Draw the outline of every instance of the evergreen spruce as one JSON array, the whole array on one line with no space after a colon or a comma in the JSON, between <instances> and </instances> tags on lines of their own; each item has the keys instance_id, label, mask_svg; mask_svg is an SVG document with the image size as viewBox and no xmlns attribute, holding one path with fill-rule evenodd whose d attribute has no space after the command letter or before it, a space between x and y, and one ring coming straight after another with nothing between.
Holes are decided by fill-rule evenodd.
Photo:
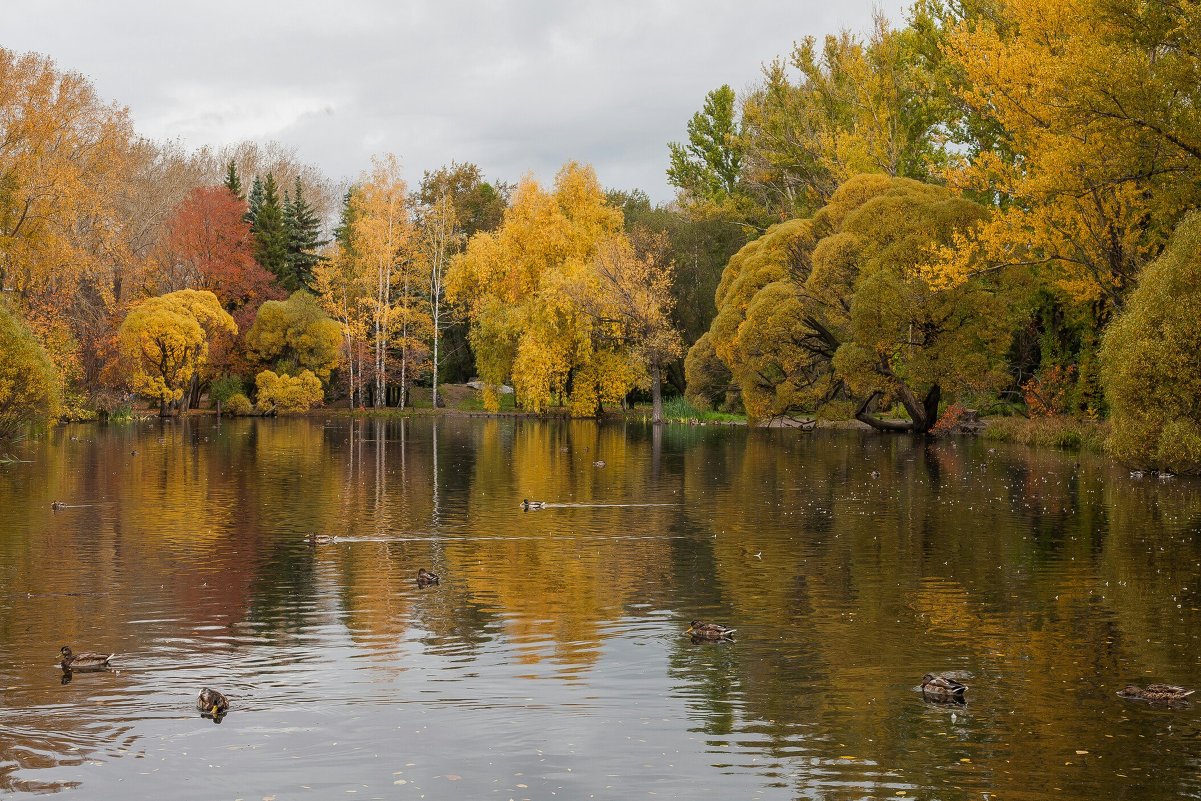
<instances>
[{"instance_id":1,"label":"evergreen spruce","mask_svg":"<svg viewBox=\"0 0 1201 801\"><path fill-rule=\"evenodd\" d=\"M319 249L330 241L320 238L321 229L320 220L310 204L304 199L301 180L297 176L294 191L290 198L285 194L285 222L287 231L288 272L298 287L312 289L313 269L321 258L318 254Z\"/></svg>"},{"instance_id":2,"label":"evergreen spruce","mask_svg":"<svg viewBox=\"0 0 1201 801\"><path fill-rule=\"evenodd\" d=\"M288 270L288 234L283 207L278 194L275 179L270 172L262 182L257 210L254 205L254 190L251 196L252 231L256 242L255 256L259 264L274 274L281 285L290 292L300 288ZM256 178L256 188L260 184Z\"/></svg>"},{"instance_id":3,"label":"evergreen spruce","mask_svg":"<svg viewBox=\"0 0 1201 801\"><path fill-rule=\"evenodd\" d=\"M223 183L230 192L236 197L241 200L245 199L240 179L236 167L235 162L231 159L228 164L226 177Z\"/></svg>"},{"instance_id":4,"label":"evergreen spruce","mask_svg":"<svg viewBox=\"0 0 1201 801\"><path fill-rule=\"evenodd\" d=\"M256 176L253 182L251 191L248 200L248 209L244 218L253 228L258 211L262 204L263 190L263 183L260 177Z\"/></svg>"}]
</instances>

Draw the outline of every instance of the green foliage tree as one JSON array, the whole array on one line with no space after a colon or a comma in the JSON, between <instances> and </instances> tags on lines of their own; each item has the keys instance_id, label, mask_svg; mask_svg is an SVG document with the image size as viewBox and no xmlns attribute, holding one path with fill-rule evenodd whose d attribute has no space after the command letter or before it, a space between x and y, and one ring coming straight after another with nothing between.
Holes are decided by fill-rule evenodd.
<instances>
[{"instance_id":1,"label":"green foliage tree","mask_svg":"<svg viewBox=\"0 0 1201 801\"><path fill-rule=\"evenodd\" d=\"M4 301L0 300L0 342L5 343L0 349L0 441L17 436L27 425L44 423L57 415L62 393L61 380L50 357L30 331Z\"/></svg>"},{"instance_id":2,"label":"green foliage tree","mask_svg":"<svg viewBox=\"0 0 1201 801\"><path fill-rule=\"evenodd\" d=\"M245 219L251 226L253 231L255 220L263 201L263 193L264 189L261 177L255 176L250 193L247 199L247 210L245 214Z\"/></svg>"},{"instance_id":3,"label":"green foliage tree","mask_svg":"<svg viewBox=\"0 0 1201 801\"><path fill-rule=\"evenodd\" d=\"M269 364L282 374L293 374L304 370L311 371L323 381L328 381L331 371L338 366L343 332L338 323L328 317L314 296L302 290L297 290L285 301L267 301L260 306L254 322L244 338L250 356L261 364Z\"/></svg>"},{"instance_id":4,"label":"green foliage tree","mask_svg":"<svg viewBox=\"0 0 1201 801\"><path fill-rule=\"evenodd\" d=\"M241 180L235 162L232 158L228 163L226 174L223 184L234 196L240 200L245 200Z\"/></svg>"},{"instance_id":5,"label":"green foliage tree","mask_svg":"<svg viewBox=\"0 0 1201 801\"><path fill-rule=\"evenodd\" d=\"M683 190L686 195L696 199L720 202L736 193L740 177L742 155L740 146L735 92L728 85L724 85L707 94L701 111L694 114L687 126L688 144L669 143L670 164L667 173L669 183Z\"/></svg>"},{"instance_id":6,"label":"green foliage tree","mask_svg":"<svg viewBox=\"0 0 1201 801\"><path fill-rule=\"evenodd\" d=\"M1111 412L1112 432L1107 445L1115 456L1137 466L1182 473L1201 473L1201 355L1196 344L1201 340L1201 213L1194 212L1181 221L1163 254L1142 271L1137 287L1129 294L1125 311L1108 327L1101 348L1102 377Z\"/></svg>"},{"instance_id":7,"label":"green foliage tree","mask_svg":"<svg viewBox=\"0 0 1201 801\"><path fill-rule=\"evenodd\" d=\"M288 291L294 291L300 288L294 276L289 272L288 253L288 231L283 207L273 175L269 172L260 184L256 178L256 188L261 186L256 209L254 191L251 196L252 232L255 238L255 257L259 264L275 275L278 282Z\"/></svg>"},{"instance_id":8,"label":"green foliage tree","mask_svg":"<svg viewBox=\"0 0 1201 801\"><path fill-rule=\"evenodd\" d=\"M319 216L304 196L301 180L298 175L291 195L285 194L284 214L287 240L287 273L284 288L313 290L313 269L320 260L320 250L330 241L321 238L321 225Z\"/></svg>"}]
</instances>

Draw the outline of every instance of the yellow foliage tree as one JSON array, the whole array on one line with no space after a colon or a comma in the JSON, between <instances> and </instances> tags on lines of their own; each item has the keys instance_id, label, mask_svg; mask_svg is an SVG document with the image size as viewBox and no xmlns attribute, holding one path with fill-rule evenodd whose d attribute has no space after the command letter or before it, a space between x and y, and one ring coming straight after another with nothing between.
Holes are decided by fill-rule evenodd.
<instances>
[{"instance_id":1,"label":"yellow foliage tree","mask_svg":"<svg viewBox=\"0 0 1201 801\"><path fill-rule=\"evenodd\" d=\"M447 298L462 307L471 321L471 339L481 377L485 382L485 404L494 411L499 405L498 387L511 378L520 404L533 411L543 412L558 398L566 398L574 414L593 415L601 403L618 401L646 373L629 350L609 341L596 316L583 307L582 297L594 297L598 284L595 268L601 247L623 239L621 211L608 205L592 168L569 162L558 173L552 193L546 191L530 177L521 180L499 230L477 234L451 265L447 278Z\"/></svg>"},{"instance_id":2,"label":"yellow foliage tree","mask_svg":"<svg viewBox=\"0 0 1201 801\"><path fill-rule=\"evenodd\" d=\"M285 301L267 301L260 306L254 322L245 337L248 352L261 363L274 363L284 372L291 373L301 369L310 370L324 382L329 380L330 372L339 364L339 351L342 340L342 329L324 313L314 297L304 290L299 290Z\"/></svg>"},{"instance_id":3,"label":"yellow foliage tree","mask_svg":"<svg viewBox=\"0 0 1201 801\"><path fill-rule=\"evenodd\" d=\"M948 175L954 187L1002 202L1000 212L974 230L961 232L926 270L935 286L956 285L975 272L1018 266L1036 269L1068 298L1091 305L1096 324L1104 323L1122 300L1141 268L1162 250L1169 234L1185 210L1201 204L1201 87L1196 78L1201 31L1194 3L1116 3L1109 0L1066 0L1049 4L1038 0L999 0L987 14L963 19L948 35L947 54L967 77L961 97L973 112L994 121L1004 132L1004 147L980 153Z\"/></svg>"},{"instance_id":4,"label":"yellow foliage tree","mask_svg":"<svg viewBox=\"0 0 1201 801\"><path fill-rule=\"evenodd\" d=\"M161 416L168 415L168 405L182 398L185 389L207 363L210 340L219 335L236 336L237 328L233 319L223 308L214 294L208 291L181 290L161 296L147 299L132 307L117 332L118 351L133 388L137 393L159 400Z\"/></svg>"},{"instance_id":5,"label":"yellow foliage tree","mask_svg":"<svg viewBox=\"0 0 1201 801\"><path fill-rule=\"evenodd\" d=\"M323 391L321 382L314 373L306 369L293 376L289 375L279 375L269 370L262 371L256 377L256 401L258 409L262 414L281 413L291 413L305 411L322 401Z\"/></svg>"},{"instance_id":6,"label":"yellow foliage tree","mask_svg":"<svg viewBox=\"0 0 1201 801\"><path fill-rule=\"evenodd\" d=\"M57 414L62 391L60 379L48 354L5 302L0 299L0 340L4 345L0 350L0 440L16 436L25 425L45 422Z\"/></svg>"}]
</instances>

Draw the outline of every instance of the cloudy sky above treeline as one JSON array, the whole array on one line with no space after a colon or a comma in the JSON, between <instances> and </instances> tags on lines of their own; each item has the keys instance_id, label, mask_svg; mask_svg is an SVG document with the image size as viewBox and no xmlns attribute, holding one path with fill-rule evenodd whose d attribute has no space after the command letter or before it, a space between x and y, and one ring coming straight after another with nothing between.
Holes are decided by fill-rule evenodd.
<instances>
[{"instance_id":1,"label":"cloudy sky above treeline","mask_svg":"<svg viewBox=\"0 0 1201 801\"><path fill-rule=\"evenodd\" d=\"M866 34L875 9L899 24L908 2L857 0L653 0L462 2L392 2L388 0L162 2L158 0L37 0L8 4L0 16L0 47L48 54L63 68L90 76L103 98L129 106L140 132L155 139L178 139L188 146L221 145L244 139L281 142L337 180L351 179L367 167L372 153L394 152L402 159L409 180L450 161L478 163L489 178L514 181L528 171L547 181L569 159L592 163L606 187L645 189L655 201L667 201L675 194L666 182L667 142L684 140L687 122L710 90L726 82L741 93L759 81L763 63L789 54L795 41L848 28Z\"/></svg>"}]
</instances>

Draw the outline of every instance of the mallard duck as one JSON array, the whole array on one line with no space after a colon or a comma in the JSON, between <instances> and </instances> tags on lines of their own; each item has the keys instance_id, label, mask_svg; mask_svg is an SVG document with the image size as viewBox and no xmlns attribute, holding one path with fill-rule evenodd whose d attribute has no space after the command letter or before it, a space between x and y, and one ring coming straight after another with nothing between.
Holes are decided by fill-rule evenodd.
<instances>
[{"instance_id":1,"label":"mallard duck","mask_svg":"<svg viewBox=\"0 0 1201 801\"><path fill-rule=\"evenodd\" d=\"M58 511L62 510L66 508L66 504L56 500L51 503L51 509L54 511Z\"/></svg>"},{"instance_id":2,"label":"mallard duck","mask_svg":"<svg viewBox=\"0 0 1201 801\"><path fill-rule=\"evenodd\" d=\"M311 547L327 544L334 542L334 536L324 534L310 533L307 538L307 544Z\"/></svg>"},{"instance_id":3,"label":"mallard duck","mask_svg":"<svg viewBox=\"0 0 1201 801\"><path fill-rule=\"evenodd\" d=\"M60 650L61 659L60 666L66 672L76 671L97 670L109 667L109 662L115 654L104 654L89 652L74 654L69 646L63 646Z\"/></svg>"},{"instance_id":4,"label":"mallard duck","mask_svg":"<svg viewBox=\"0 0 1201 801\"><path fill-rule=\"evenodd\" d=\"M597 460L593 462L594 466L598 468L603 468L606 466L606 462L603 460Z\"/></svg>"},{"instance_id":5,"label":"mallard duck","mask_svg":"<svg viewBox=\"0 0 1201 801\"><path fill-rule=\"evenodd\" d=\"M1121 697L1140 700L1164 702L1181 701L1192 695L1195 690L1173 685L1154 683L1144 688L1134 685L1128 685L1117 693Z\"/></svg>"},{"instance_id":6,"label":"mallard duck","mask_svg":"<svg viewBox=\"0 0 1201 801\"><path fill-rule=\"evenodd\" d=\"M522 507L525 511L542 509L546 506L545 502L539 501L530 501L527 499L523 499Z\"/></svg>"},{"instance_id":7,"label":"mallard duck","mask_svg":"<svg viewBox=\"0 0 1201 801\"><path fill-rule=\"evenodd\" d=\"M208 688L205 688L200 691L197 702L197 707L203 715L210 716L215 718L226 713L229 708L229 704L228 700L222 693Z\"/></svg>"},{"instance_id":8,"label":"mallard duck","mask_svg":"<svg viewBox=\"0 0 1201 801\"><path fill-rule=\"evenodd\" d=\"M417 583L419 587L427 587L431 585L436 585L440 584L440 577L424 568L420 568L417 574Z\"/></svg>"},{"instance_id":9,"label":"mallard duck","mask_svg":"<svg viewBox=\"0 0 1201 801\"><path fill-rule=\"evenodd\" d=\"M944 676L928 673L923 676L921 687L922 694L928 698L936 700L943 700L962 701L967 686L953 679Z\"/></svg>"},{"instance_id":10,"label":"mallard duck","mask_svg":"<svg viewBox=\"0 0 1201 801\"><path fill-rule=\"evenodd\" d=\"M872 479L878 479L880 476L880 472L877 470L872 470L870 474Z\"/></svg>"},{"instance_id":11,"label":"mallard duck","mask_svg":"<svg viewBox=\"0 0 1201 801\"><path fill-rule=\"evenodd\" d=\"M706 623L696 620L692 620L686 633L691 635L695 639L707 639L711 640L732 639L732 634L737 630L732 628L728 628L715 623Z\"/></svg>"}]
</instances>

